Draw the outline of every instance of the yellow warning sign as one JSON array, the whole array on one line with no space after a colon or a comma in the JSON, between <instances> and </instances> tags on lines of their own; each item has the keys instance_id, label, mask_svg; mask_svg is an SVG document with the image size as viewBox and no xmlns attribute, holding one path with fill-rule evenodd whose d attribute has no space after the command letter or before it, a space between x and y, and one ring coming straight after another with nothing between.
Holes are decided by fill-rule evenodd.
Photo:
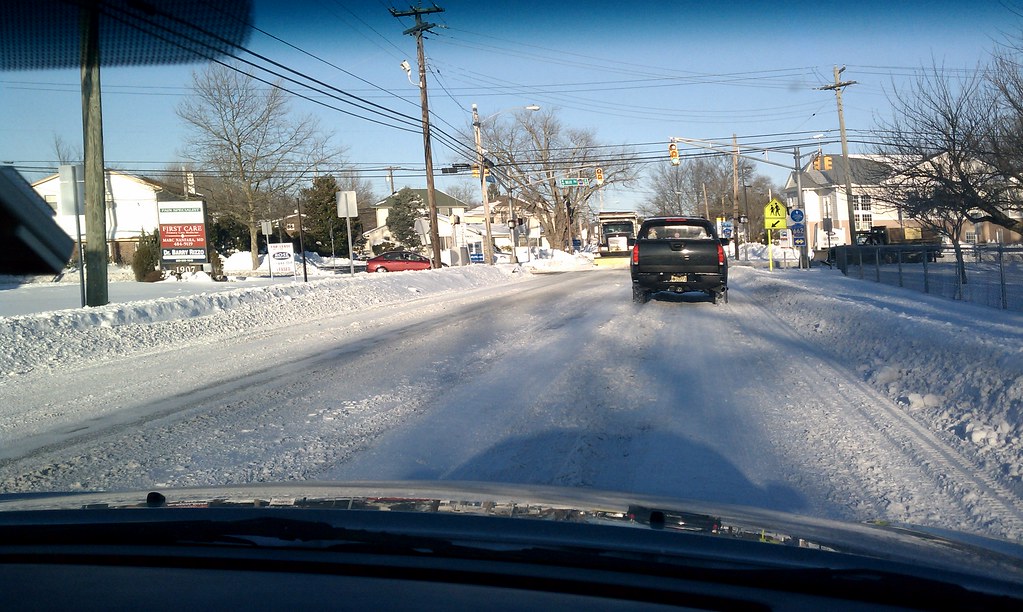
<instances>
[{"instance_id":1,"label":"yellow warning sign","mask_svg":"<svg viewBox=\"0 0 1023 612\"><path fill-rule=\"evenodd\" d=\"M780 202L776 197L770 201L764 208L764 215L765 229L770 230L779 230L787 228L787 222L788 212L786 206Z\"/></svg>"}]
</instances>

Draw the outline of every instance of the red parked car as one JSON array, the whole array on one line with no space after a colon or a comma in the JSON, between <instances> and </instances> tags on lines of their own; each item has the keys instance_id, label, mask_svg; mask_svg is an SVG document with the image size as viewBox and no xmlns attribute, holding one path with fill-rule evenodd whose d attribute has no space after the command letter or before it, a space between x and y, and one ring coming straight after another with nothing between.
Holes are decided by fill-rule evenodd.
<instances>
[{"instance_id":1,"label":"red parked car","mask_svg":"<svg viewBox=\"0 0 1023 612\"><path fill-rule=\"evenodd\" d=\"M414 252L404 251L392 251L386 252L367 261L366 268L367 272L388 272L412 270L423 270L431 268L431 260Z\"/></svg>"}]
</instances>

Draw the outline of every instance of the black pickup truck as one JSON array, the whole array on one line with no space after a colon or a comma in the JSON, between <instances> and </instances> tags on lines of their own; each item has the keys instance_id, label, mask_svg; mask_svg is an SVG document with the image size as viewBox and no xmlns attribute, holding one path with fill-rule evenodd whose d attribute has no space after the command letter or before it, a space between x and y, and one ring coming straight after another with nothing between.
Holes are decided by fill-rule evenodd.
<instances>
[{"instance_id":1,"label":"black pickup truck","mask_svg":"<svg viewBox=\"0 0 1023 612\"><path fill-rule=\"evenodd\" d=\"M727 260L723 247L728 244L728 239L718 239L714 224L704 218L668 217L647 218L641 226L632 252L631 269L634 302L646 303L652 294L663 291L679 293L698 291L706 293L716 304L723 299L727 304Z\"/></svg>"}]
</instances>

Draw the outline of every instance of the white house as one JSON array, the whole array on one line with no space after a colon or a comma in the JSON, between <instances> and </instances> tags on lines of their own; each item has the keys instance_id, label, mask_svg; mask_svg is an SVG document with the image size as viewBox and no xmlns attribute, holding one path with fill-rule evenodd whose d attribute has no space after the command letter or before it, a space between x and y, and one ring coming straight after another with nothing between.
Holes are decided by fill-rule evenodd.
<instances>
[{"instance_id":1,"label":"white house","mask_svg":"<svg viewBox=\"0 0 1023 612\"><path fill-rule=\"evenodd\" d=\"M492 236L497 247L503 250L509 250L512 245L512 235L509 224L513 212L516 220L522 223L515 232L519 247L537 246L543 248L549 247L542 233L539 220L527 212L526 202L517 198L511 200L515 211L509 210L509 196L503 195L489 203L492 220ZM466 211L463 217L464 222L478 228L481 233L485 233L485 214L483 206L480 205Z\"/></svg>"},{"instance_id":2,"label":"white house","mask_svg":"<svg viewBox=\"0 0 1023 612\"><path fill-rule=\"evenodd\" d=\"M387 226L387 219L391 208L396 200L397 191L386 198L370 206L374 216L374 225L363 233L367 247L377 246L387 242L394 243L396 242ZM445 217L458 217L459 223L467 208L466 204L440 190L435 189L434 194L438 215ZM427 189L411 189L421 203L422 209L426 209ZM447 241L441 248L450 248L450 231L446 233L439 230L442 240L447 236Z\"/></svg>"},{"instance_id":3,"label":"white house","mask_svg":"<svg viewBox=\"0 0 1023 612\"><path fill-rule=\"evenodd\" d=\"M805 165L800 175L808 243L811 249L825 249L829 247L851 243L848 200L846 189L846 174L848 170L853 197L854 231L868 230L875 225L899 225L898 211L882 205L873 197L885 175L887 167L872 156L850 154L848 168L841 155L821 155ZM785 204L791 210L798 207L798 191L795 173L791 173L784 186ZM824 230L828 220L833 228L830 235Z\"/></svg>"},{"instance_id":4,"label":"white house","mask_svg":"<svg viewBox=\"0 0 1023 612\"><path fill-rule=\"evenodd\" d=\"M108 255L113 261L130 262L142 232L153 233L159 226L157 202L188 200L187 196L173 192L165 185L153 180L109 169L105 172L106 216ZM77 242L80 230L83 241L86 234L84 211L79 210L80 216L75 215L74 189L79 190L79 199L83 191L83 184L79 181L75 187L69 165L60 172L32 183L32 187L56 213L55 220L61 229Z\"/></svg>"}]
</instances>

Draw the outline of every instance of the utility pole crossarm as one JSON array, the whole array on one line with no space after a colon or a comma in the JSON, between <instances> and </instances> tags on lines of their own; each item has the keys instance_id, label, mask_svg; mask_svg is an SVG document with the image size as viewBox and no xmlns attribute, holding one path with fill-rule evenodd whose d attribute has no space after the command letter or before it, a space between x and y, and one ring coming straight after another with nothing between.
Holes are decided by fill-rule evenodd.
<instances>
[{"instance_id":1,"label":"utility pole crossarm","mask_svg":"<svg viewBox=\"0 0 1023 612\"><path fill-rule=\"evenodd\" d=\"M835 90L843 88L852 85L858 84L858 81L845 81L814 88L820 90Z\"/></svg>"},{"instance_id":2,"label":"utility pole crossarm","mask_svg":"<svg viewBox=\"0 0 1023 612\"><path fill-rule=\"evenodd\" d=\"M444 9L434 4L431 8L414 7L407 11L399 11L396 9L388 9L395 18L414 16L418 18L420 15L435 13L444 12Z\"/></svg>"}]
</instances>

